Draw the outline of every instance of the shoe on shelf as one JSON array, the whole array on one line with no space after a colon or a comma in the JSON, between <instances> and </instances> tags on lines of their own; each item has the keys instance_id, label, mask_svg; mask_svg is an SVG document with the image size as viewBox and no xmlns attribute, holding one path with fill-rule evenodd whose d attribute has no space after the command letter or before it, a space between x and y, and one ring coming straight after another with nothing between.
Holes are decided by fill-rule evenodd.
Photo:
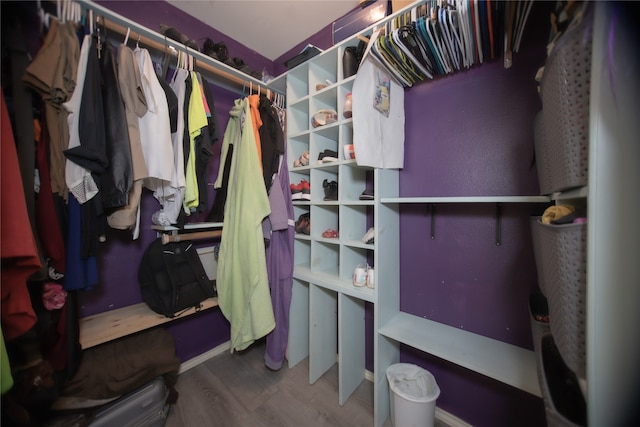
<instances>
[{"instance_id":1,"label":"shoe on shelf","mask_svg":"<svg viewBox=\"0 0 640 427\"><path fill-rule=\"evenodd\" d=\"M299 233L309 235L310 233L310 214L308 213L304 213L306 214L301 214L298 219L295 223L295 229L296 233Z\"/></svg>"},{"instance_id":2,"label":"shoe on shelf","mask_svg":"<svg viewBox=\"0 0 640 427\"><path fill-rule=\"evenodd\" d=\"M301 183L296 184L290 183L291 198L293 201L302 199L302 187Z\"/></svg>"},{"instance_id":3,"label":"shoe on shelf","mask_svg":"<svg viewBox=\"0 0 640 427\"><path fill-rule=\"evenodd\" d=\"M334 110L326 109L322 109L315 113L311 119L311 123L314 128L337 122L338 118L337 112Z\"/></svg>"},{"instance_id":4,"label":"shoe on shelf","mask_svg":"<svg viewBox=\"0 0 640 427\"><path fill-rule=\"evenodd\" d=\"M348 144L343 147L344 155L344 159L347 160L351 160L355 159L354 145L352 144Z\"/></svg>"},{"instance_id":5,"label":"shoe on shelf","mask_svg":"<svg viewBox=\"0 0 640 427\"><path fill-rule=\"evenodd\" d=\"M351 118L352 116L352 93L350 92L346 94L343 112L343 116L346 118Z\"/></svg>"},{"instance_id":6,"label":"shoe on shelf","mask_svg":"<svg viewBox=\"0 0 640 427\"><path fill-rule=\"evenodd\" d=\"M310 186L309 182L303 179L300 184L302 192L301 199L306 200L311 200L310 190Z\"/></svg>"},{"instance_id":7,"label":"shoe on shelf","mask_svg":"<svg viewBox=\"0 0 640 427\"><path fill-rule=\"evenodd\" d=\"M335 162L339 161L338 155L337 151L330 150L326 149L318 155L318 163L324 163Z\"/></svg>"},{"instance_id":8,"label":"shoe on shelf","mask_svg":"<svg viewBox=\"0 0 640 427\"><path fill-rule=\"evenodd\" d=\"M367 265L366 286L371 289L375 289L375 272L374 268Z\"/></svg>"},{"instance_id":9,"label":"shoe on shelf","mask_svg":"<svg viewBox=\"0 0 640 427\"><path fill-rule=\"evenodd\" d=\"M296 167L307 166L309 163L309 152L305 150L301 156L300 154L300 157L294 161L293 166Z\"/></svg>"},{"instance_id":10,"label":"shoe on shelf","mask_svg":"<svg viewBox=\"0 0 640 427\"><path fill-rule=\"evenodd\" d=\"M309 182L303 179L297 184L290 184L291 196L292 201L300 200L311 200L310 191L310 186Z\"/></svg>"},{"instance_id":11,"label":"shoe on shelf","mask_svg":"<svg viewBox=\"0 0 640 427\"><path fill-rule=\"evenodd\" d=\"M324 194L325 194L324 201L333 201L338 200L338 185L336 181L331 181L329 182L326 178L323 182Z\"/></svg>"},{"instance_id":12,"label":"shoe on shelf","mask_svg":"<svg viewBox=\"0 0 640 427\"><path fill-rule=\"evenodd\" d=\"M335 238L339 237L339 232L333 229L327 229L322 233L322 237L325 238Z\"/></svg>"},{"instance_id":13,"label":"shoe on shelf","mask_svg":"<svg viewBox=\"0 0 640 427\"><path fill-rule=\"evenodd\" d=\"M357 287L362 287L366 285L367 279L367 268L361 264L355 268L353 275L352 280L353 285Z\"/></svg>"},{"instance_id":14,"label":"shoe on shelf","mask_svg":"<svg viewBox=\"0 0 640 427\"><path fill-rule=\"evenodd\" d=\"M359 197L360 200L374 200L374 192L367 189L365 189L361 194Z\"/></svg>"},{"instance_id":15,"label":"shoe on shelf","mask_svg":"<svg viewBox=\"0 0 640 427\"><path fill-rule=\"evenodd\" d=\"M362 242L366 244L370 244L374 242L375 232L374 227L372 227L368 229L368 230L362 238Z\"/></svg>"}]
</instances>

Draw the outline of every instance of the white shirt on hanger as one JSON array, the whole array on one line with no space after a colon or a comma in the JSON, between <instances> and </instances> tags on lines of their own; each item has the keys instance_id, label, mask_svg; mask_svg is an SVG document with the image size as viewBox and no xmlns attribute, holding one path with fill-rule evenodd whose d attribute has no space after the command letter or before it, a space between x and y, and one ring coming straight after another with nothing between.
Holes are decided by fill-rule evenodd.
<instances>
[{"instance_id":1,"label":"white shirt on hanger","mask_svg":"<svg viewBox=\"0 0 640 427\"><path fill-rule=\"evenodd\" d=\"M163 183L157 180L172 182L174 171L174 156L172 143L168 103L163 89L156 75L148 50L137 47L134 51L140 70L143 88L147 101L148 112L140 120L140 135L143 153L147 167L148 176L145 180L145 187L153 191L155 196L157 191L162 195Z\"/></svg>"},{"instance_id":2,"label":"white shirt on hanger","mask_svg":"<svg viewBox=\"0 0 640 427\"><path fill-rule=\"evenodd\" d=\"M353 142L356 161L361 166L368 166L382 168L402 168L404 161L404 89L387 71L371 58L369 51L379 33L375 33L370 41L353 83L352 94Z\"/></svg>"}]
</instances>

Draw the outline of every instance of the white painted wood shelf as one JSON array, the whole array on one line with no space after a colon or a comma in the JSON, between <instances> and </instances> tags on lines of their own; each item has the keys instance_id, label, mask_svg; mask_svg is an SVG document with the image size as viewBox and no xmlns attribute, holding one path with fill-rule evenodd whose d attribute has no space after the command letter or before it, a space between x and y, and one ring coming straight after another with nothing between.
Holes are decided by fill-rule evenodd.
<instances>
[{"instance_id":1,"label":"white painted wood shelf","mask_svg":"<svg viewBox=\"0 0 640 427\"><path fill-rule=\"evenodd\" d=\"M471 204L476 203L549 203L552 198L545 196L456 196L452 197L405 197L383 198L379 201L384 204L426 204L467 203Z\"/></svg>"},{"instance_id":2,"label":"white painted wood shelf","mask_svg":"<svg viewBox=\"0 0 640 427\"><path fill-rule=\"evenodd\" d=\"M538 382L536 367L536 361L534 352L514 345L406 313L401 312L396 315L380 329L379 333L389 338L468 369L530 393L540 397L541 393Z\"/></svg>"}]
</instances>

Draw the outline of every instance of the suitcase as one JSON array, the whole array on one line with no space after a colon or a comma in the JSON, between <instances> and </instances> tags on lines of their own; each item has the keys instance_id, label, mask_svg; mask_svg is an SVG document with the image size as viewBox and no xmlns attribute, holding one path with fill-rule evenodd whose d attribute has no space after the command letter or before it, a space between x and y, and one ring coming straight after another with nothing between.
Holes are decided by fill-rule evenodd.
<instances>
[{"instance_id":1,"label":"suitcase","mask_svg":"<svg viewBox=\"0 0 640 427\"><path fill-rule=\"evenodd\" d=\"M157 377L157 378L138 389L117 399L101 408L96 410L94 419L88 427L161 427L165 425L170 407L166 401L169 393L163 377Z\"/></svg>"}]
</instances>

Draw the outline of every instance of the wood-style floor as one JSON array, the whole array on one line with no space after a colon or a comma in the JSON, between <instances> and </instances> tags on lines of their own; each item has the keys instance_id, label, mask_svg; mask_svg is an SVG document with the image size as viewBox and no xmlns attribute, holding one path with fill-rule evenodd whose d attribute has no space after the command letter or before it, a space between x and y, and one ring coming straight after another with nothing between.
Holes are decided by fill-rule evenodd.
<instances>
[{"instance_id":1,"label":"wood-style floor","mask_svg":"<svg viewBox=\"0 0 640 427\"><path fill-rule=\"evenodd\" d=\"M251 427L313 427L320 426L369 427L373 425L373 384L366 379L342 407L338 402L337 364L333 367L316 383L309 385L308 358L291 369L285 363L280 371L275 372L266 368L263 361L265 347L263 343L256 343L246 351L232 354L227 351L181 374L176 385L179 396L177 403L171 407L166 427L226 426ZM391 419L387 419L384 427L392 427ZM444 427L436 421L436 427Z\"/></svg>"}]
</instances>

